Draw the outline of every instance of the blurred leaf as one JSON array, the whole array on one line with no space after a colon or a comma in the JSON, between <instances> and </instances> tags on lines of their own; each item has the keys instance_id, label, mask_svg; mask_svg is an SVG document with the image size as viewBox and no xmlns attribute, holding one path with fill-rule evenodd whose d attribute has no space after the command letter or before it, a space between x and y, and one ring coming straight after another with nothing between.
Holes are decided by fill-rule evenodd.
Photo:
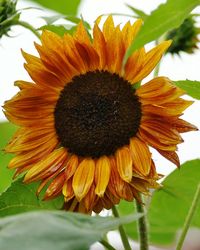
<instances>
[{"instance_id":1,"label":"blurred leaf","mask_svg":"<svg viewBox=\"0 0 200 250\"><path fill-rule=\"evenodd\" d=\"M150 234L150 243L155 244L164 245L173 243L175 239L177 231L183 226L185 219L190 207L197 187L200 182L200 160L194 160L184 163L181 168L174 171L168 176L165 179L162 183L163 187L161 189L154 191L150 205L148 213L148 217ZM135 209L133 204L128 202L122 201L119 205L119 211L121 215L125 215L129 214L134 213ZM137 230L136 223L132 223L125 226L125 228L129 236L134 239L137 239ZM200 228L200 205L192 222L192 226Z\"/></svg>"},{"instance_id":2,"label":"blurred leaf","mask_svg":"<svg viewBox=\"0 0 200 250\"><path fill-rule=\"evenodd\" d=\"M174 84L184 90L185 90L188 95L196 99L200 100L200 82L198 81L182 80L184 81L173 81Z\"/></svg>"},{"instance_id":3,"label":"blurred leaf","mask_svg":"<svg viewBox=\"0 0 200 250\"><path fill-rule=\"evenodd\" d=\"M47 8L65 15L76 15L78 9L79 3L80 5L81 0L72 0L74 1L68 0L58 0L54 1L50 0L32 0L30 1L35 2Z\"/></svg>"},{"instance_id":4,"label":"blurred leaf","mask_svg":"<svg viewBox=\"0 0 200 250\"><path fill-rule=\"evenodd\" d=\"M4 191L7 187L9 187L12 181L13 171L8 169L7 168L9 162L13 156L10 154L6 154L3 150L6 145L9 141L16 130L17 129L16 126L15 126L10 123L6 122L2 122L1 124L0 122L0 133L1 137L0 142L0 193Z\"/></svg>"},{"instance_id":5,"label":"blurred leaf","mask_svg":"<svg viewBox=\"0 0 200 250\"><path fill-rule=\"evenodd\" d=\"M126 216L132 214L134 214L136 209L135 208L135 201L133 202L128 202L124 200L121 200L119 206L118 204L118 209L120 216ZM125 226L125 230L129 237L135 240L138 240L137 225L137 223L135 222L133 222L126 225Z\"/></svg>"},{"instance_id":6,"label":"blurred leaf","mask_svg":"<svg viewBox=\"0 0 200 250\"><path fill-rule=\"evenodd\" d=\"M12 184L5 192L1 194L0 199L0 217L3 217L8 215L12 215L29 211L45 209L61 209L63 205L63 198L64 197L60 196L57 198L50 201L43 201L39 198L37 197L36 192L38 187L38 183L25 184L23 183L23 179L22 178L12 183Z\"/></svg>"},{"instance_id":7,"label":"blurred leaf","mask_svg":"<svg viewBox=\"0 0 200 250\"><path fill-rule=\"evenodd\" d=\"M59 36L63 36L66 33L73 34L74 30L75 32L76 26L69 26L71 27L67 29L64 25L45 25L41 27L40 26L39 30L49 30L59 35Z\"/></svg>"},{"instance_id":8,"label":"blurred leaf","mask_svg":"<svg viewBox=\"0 0 200 250\"><path fill-rule=\"evenodd\" d=\"M41 19L42 17L43 21L44 19L48 26L49 25L50 25L57 21L57 20L65 18L64 17L64 15L56 15L52 16L42 16Z\"/></svg>"},{"instance_id":9,"label":"blurred leaf","mask_svg":"<svg viewBox=\"0 0 200 250\"><path fill-rule=\"evenodd\" d=\"M182 228L187 214L191 205L195 192L200 181L200 160L194 160L186 162L182 165L180 171L178 168L170 174L163 182L163 187L159 190L155 191L154 195L153 195L148 215L150 224L151 237L151 241L155 243L164 244L171 243L169 240L175 239L175 236L178 229ZM195 214L192 224L192 226L200 228L200 205ZM166 239L164 237L166 233Z\"/></svg>"},{"instance_id":10,"label":"blurred leaf","mask_svg":"<svg viewBox=\"0 0 200 250\"><path fill-rule=\"evenodd\" d=\"M81 20L82 22L82 19L75 16L67 15L56 15L52 16L44 17L41 18L45 20L47 24L52 24L60 19L64 19L71 22L75 24L78 24ZM84 23L86 24L87 28L90 28L89 22L88 24L85 20Z\"/></svg>"},{"instance_id":11,"label":"blurred leaf","mask_svg":"<svg viewBox=\"0 0 200 250\"><path fill-rule=\"evenodd\" d=\"M123 64L124 66L129 56L137 49L154 40L156 40L168 31L178 27L181 25L184 20L194 8L200 4L200 0L168 0L166 3L162 4L155 10L145 19L144 24L141 29L136 38L127 51L124 57Z\"/></svg>"},{"instance_id":12,"label":"blurred leaf","mask_svg":"<svg viewBox=\"0 0 200 250\"><path fill-rule=\"evenodd\" d=\"M136 14L137 14L138 17L143 19L144 20L149 16L143 11L132 6L128 4L125 5Z\"/></svg>"},{"instance_id":13,"label":"blurred leaf","mask_svg":"<svg viewBox=\"0 0 200 250\"><path fill-rule=\"evenodd\" d=\"M31 212L13 216L6 217L0 220L0 241L1 249L6 250L14 250L18 249L23 250L42 250L46 249L51 250L88 250L91 244L102 239L103 236L109 231L117 228L121 223L128 223L141 217L141 215L137 214L118 219L110 217L100 217L98 216L94 217L86 215L61 211L40 211L36 212Z\"/></svg>"}]
</instances>

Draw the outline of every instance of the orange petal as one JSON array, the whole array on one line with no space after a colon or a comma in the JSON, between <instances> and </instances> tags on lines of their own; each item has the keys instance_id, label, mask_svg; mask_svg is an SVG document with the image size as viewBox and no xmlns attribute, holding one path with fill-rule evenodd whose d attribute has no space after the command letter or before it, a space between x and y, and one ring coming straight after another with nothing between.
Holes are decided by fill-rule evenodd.
<instances>
[{"instance_id":1,"label":"orange petal","mask_svg":"<svg viewBox=\"0 0 200 250\"><path fill-rule=\"evenodd\" d=\"M117 149L116 156L116 163L119 174L122 179L127 182L130 182L132 178L132 160L130 152L128 148L124 147L118 150Z\"/></svg>"},{"instance_id":2,"label":"orange petal","mask_svg":"<svg viewBox=\"0 0 200 250\"><path fill-rule=\"evenodd\" d=\"M146 49L142 48L136 51L129 57L125 66L125 78L133 84L136 81L132 81L138 73L142 69L144 62L145 54L145 50Z\"/></svg>"},{"instance_id":3,"label":"orange petal","mask_svg":"<svg viewBox=\"0 0 200 250\"><path fill-rule=\"evenodd\" d=\"M49 142L42 145L34 150L30 151L25 151L20 154L19 154L12 159L9 163L8 167L12 169L13 168L18 168L27 167L32 165L43 159L53 151L58 144L57 138L52 138Z\"/></svg>"},{"instance_id":4,"label":"orange petal","mask_svg":"<svg viewBox=\"0 0 200 250\"><path fill-rule=\"evenodd\" d=\"M107 60L107 55L106 44L104 36L99 27L95 23L93 30L93 45L95 49L99 56L99 69L105 69L105 67Z\"/></svg>"},{"instance_id":5,"label":"orange petal","mask_svg":"<svg viewBox=\"0 0 200 250\"><path fill-rule=\"evenodd\" d=\"M184 94L186 92L178 88L171 83L170 79L169 79L165 77L156 77L136 90L136 94L142 99L141 101L143 105L146 104L153 104L160 105L174 100Z\"/></svg>"},{"instance_id":6,"label":"orange petal","mask_svg":"<svg viewBox=\"0 0 200 250\"><path fill-rule=\"evenodd\" d=\"M180 163L178 155L177 156L176 152L172 151L168 151L160 150L157 149L158 152L167 159L173 163L178 167L180 167Z\"/></svg>"},{"instance_id":7,"label":"orange petal","mask_svg":"<svg viewBox=\"0 0 200 250\"><path fill-rule=\"evenodd\" d=\"M174 128L180 133L182 133L192 131L196 131L199 129L196 126L190 123L185 121L186 120L180 119L176 119L172 124L173 128Z\"/></svg>"},{"instance_id":8,"label":"orange petal","mask_svg":"<svg viewBox=\"0 0 200 250\"><path fill-rule=\"evenodd\" d=\"M24 66L27 71L34 82L40 86L41 86L48 89L49 88L55 91L60 92L60 91L63 87L65 83L64 80L59 78L60 77L56 75L52 72L47 69L43 65L29 64L24 64Z\"/></svg>"},{"instance_id":9,"label":"orange petal","mask_svg":"<svg viewBox=\"0 0 200 250\"><path fill-rule=\"evenodd\" d=\"M91 44L89 36L87 31L85 27L84 26L83 21L81 21L77 26L76 32L75 32L73 37L76 39L81 43L85 43L85 44L89 45Z\"/></svg>"},{"instance_id":10,"label":"orange petal","mask_svg":"<svg viewBox=\"0 0 200 250\"><path fill-rule=\"evenodd\" d=\"M127 22L124 26L122 30L122 32L123 38L127 48L129 47L136 37L140 29L143 22L142 19L138 19L132 26L130 23L131 22Z\"/></svg>"},{"instance_id":11,"label":"orange petal","mask_svg":"<svg viewBox=\"0 0 200 250\"><path fill-rule=\"evenodd\" d=\"M44 200L46 200L51 199L57 196L61 193L65 179L64 173L63 172L55 178L51 183L47 189L45 193Z\"/></svg>"},{"instance_id":12,"label":"orange petal","mask_svg":"<svg viewBox=\"0 0 200 250\"><path fill-rule=\"evenodd\" d=\"M23 56L27 63L32 64L36 64L40 66L42 65L41 59L37 57L27 53L25 51L21 50Z\"/></svg>"},{"instance_id":13,"label":"orange petal","mask_svg":"<svg viewBox=\"0 0 200 250\"><path fill-rule=\"evenodd\" d=\"M89 190L92 184L94 179L95 169L95 165L94 160L87 158L89 159L84 159L80 164L74 175L72 185L75 195L78 201L82 200L85 197Z\"/></svg>"},{"instance_id":14,"label":"orange petal","mask_svg":"<svg viewBox=\"0 0 200 250\"><path fill-rule=\"evenodd\" d=\"M97 160L95 172L95 179L96 185L95 192L98 196L102 197L103 196L109 181L111 169L110 166L110 162L108 158L109 157L103 156Z\"/></svg>"},{"instance_id":15,"label":"orange petal","mask_svg":"<svg viewBox=\"0 0 200 250\"><path fill-rule=\"evenodd\" d=\"M111 37L114 31L114 29L115 29L112 15L109 15L104 23L103 28L103 33L106 41Z\"/></svg>"},{"instance_id":16,"label":"orange petal","mask_svg":"<svg viewBox=\"0 0 200 250\"><path fill-rule=\"evenodd\" d=\"M72 186L72 179L74 178L70 178L69 180L64 183L62 190L62 192L65 198L65 202L67 202L73 198L74 196L74 192Z\"/></svg>"},{"instance_id":17,"label":"orange petal","mask_svg":"<svg viewBox=\"0 0 200 250\"><path fill-rule=\"evenodd\" d=\"M65 148L60 148L55 150L51 153L44 159L35 164L27 173L25 176L24 181L27 182L35 181L41 178L41 174L42 176L46 170L51 173L56 171L62 164L66 158L67 156L67 152Z\"/></svg>"},{"instance_id":18,"label":"orange petal","mask_svg":"<svg viewBox=\"0 0 200 250\"><path fill-rule=\"evenodd\" d=\"M177 144L176 142L172 144L167 143L163 142L160 141L158 136L155 135L155 133L154 131L152 135L152 131L147 131L142 128L141 127L138 134L140 139L144 141L149 145L155 148L156 149L166 150L169 151L173 151L177 150Z\"/></svg>"},{"instance_id":19,"label":"orange petal","mask_svg":"<svg viewBox=\"0 0 200 250\"><path fill-rule=\"evenodd\" d=\"M78 157L76 155L72 155L68 161L66 167L65 172L66 180L70 179L74 174L78 166Z\"/></svg>"},{"instance_id":20,"label":"orange petal","mask_svg":"<svg viewBox=\"0 0 200 250\"><path fill-rule=\"evenodd\" d=\"M141 70L132 80L132 82L138 82L143 79L148 75L150 74L150 73L158 63L160 60L165 51L168 49L171 44L171 41L165 41L151 50L147 53L144 59L144 64Z\"/></svg>"},{"instance_id":21,"label":"orange petal","mask_svg":"<svg viewBox=\"0 0 200 250\"><path fill-rule=\"evenodd\" d=\"M106 42L107 52L107 66L109 71L111 72L120 74L121 73L122 63L125 52L125 46L122 38L122 34L120 29L119 26L117 26L110 35Z\"/></svg>"},{"instance_id":22,"label":"orange petal","mask_svg":"<svg viewBox=\"0 0 200 250\"><path fill-rule=\"evenodd\" d=\"M130 140L130 149L132 157L134 168L136 168L142 175L147 176L149 173L151 165L151 154L147 145L146 144L146 143L135 137Z\"/></svg>"},{"instance_id":23,"label":"orange petal","mask_svg":"<svg viewBox=\"0 0 200 250\"><path fill-rule=\"evenodd\" d=\"M77 49L75 45L75 39L74 41L73 37L66 33L64 36L64 43L65 53L67 58L70 63L77 71L77 75L82 74L80 73L84 74L87 70L87 62L82 58Z\"/></svg>"},{"instance_id":24,"label":"orange petal","mask_svg":"<svg viewBox=\"0 0 200 250\"><path fill-rule=\"evenodd\" d=\"M95 193L95 186L93 183L92 185L86 196L85 196L83 200L84 206L87 212L91 212L94 206L94 204L96 200L97 197Z\"/></svg>"}]
</instances>

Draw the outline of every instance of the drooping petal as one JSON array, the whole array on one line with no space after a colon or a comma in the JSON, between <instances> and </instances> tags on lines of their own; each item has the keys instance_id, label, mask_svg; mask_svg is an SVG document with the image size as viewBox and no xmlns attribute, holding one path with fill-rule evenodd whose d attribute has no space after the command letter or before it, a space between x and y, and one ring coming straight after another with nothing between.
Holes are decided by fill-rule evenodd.
<instances>
[{"instance_id":1,"label":"drooping petal","mask_svg":"<svg viewBox=\"0 0 200 250\"><path fill-rule=\"evenodd\" d=\"M62 173L57 176L51 183L48 187L45 193L44 200L48 200L56 197L61 194L62 189L64 184L65 178L63 171Z\"/></svg>"},{"instance_id":2,"label":"drooping petal","mask_svg":"<svg viewBox=\"0 0 200 250\"><path fill-rule=\"evenodd\" d=\"M121 178L125 181L128 182L130 182L132 178L132 161L131 154L128 148L126 147L120 148L122 149L117 150L116 155L116 163L117 169Z\"/></svg>"},{"instance_id":3,"label":"drooping petal","mask_svg":"<svg viewBox=\"0 0 200 250\"><path fill-rule=\"evenodd\" d=\"M178 167L180 167L180 161L178 155L177 156L176 152L172 151L158 150L157 150L160 154L173 163Z\"/></svg>"},{"instance_id":4,"label":"drooping petal","mask_svg":"<svg viewBox=\"0 0 200 250\"><path fill-rule=\"evenodd\" d=\"M94 179L95 169L95 164L94 160L85 158L81 163L80 163L74 175L73 180L72 186L76 197L78 201L80 201L85 197L89 190L92 184Z\"/></svg>"},{"instance_id":5,"label":"drooping petal","mask_svg":"<svg viewBox=\"0 0 200 250\"><path fill-rule=\"evenodd\" d=\"M111 169L110 165L110 161L109 161L108 157L104 156L97 160L95 172L95 179L96 185L95 192L98 196L102 197L103 196L109 181Z\"/></svg>"},{"instance_id":6,"label":"drooping petal","mask_svg":"<svg viewBox=\"0 0 200 250\"><path fill-rule=\"evenodd\" d=\"M72 186L72 182L73 178L71 178L66 181L65 182L62 189L62 192L64 196L65 200L65 202L67 202L73 198L74 196L74 192Z\"/></svg>"},{"instance_id":7,"label":"drooping petal","mask_svg":"<svg viewBox=\"0 0 200 250\"><path fill-rule=\"evenodd\" d=\"M66 180L70 179L74 174L78 167L78 156L74 155L72 155L68 161L65 169L65 176Z\"/></svg>"},{"instance_id":8,"label":"drooping petal","mask_svg":"<svg viewBox=\"0 0 200 250\"><path fill-rule=\"evenodd\" d=\"M151 154L148 147L145 142L142 141L136 137L135 137L130 140L130 150L131 152L134 169L137 169L142 175L147 176L149 173L151 165Z\"/></svg>"}]
</instances>

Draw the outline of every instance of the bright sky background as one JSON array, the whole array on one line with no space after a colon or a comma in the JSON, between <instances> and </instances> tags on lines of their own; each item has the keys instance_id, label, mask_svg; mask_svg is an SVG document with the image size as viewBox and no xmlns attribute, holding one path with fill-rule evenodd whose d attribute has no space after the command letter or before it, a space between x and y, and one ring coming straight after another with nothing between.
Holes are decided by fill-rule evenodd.
<instances>
[{"instance_id":1,"label":"bright sky background","mask_svg":"<svg viewBox=\"0 0 200 250\"><path fill-rule=\"evenodd\" d=\"M1 88L0 95L0 105L2 106L5 100L9 99L19 90L12 85L15 80L29 80L29 77L23 66L24 61L21 55L20 49L22 48L27 52L35 54L36 53L33 45L33 41L38 41L34 35L28 31L20 27L13 27L12 32L9 34L15 38L12 39L3 37L0 42L0 76L1 74L0 83ZM161 3L166 2L159 0L155 1L149 0L142 0L138 1L130 0L122 1L124 0L84 0L79 9L79 13L83 15L84 19L92 24L99 15L107 13L124 13L131 14L130 10L125 6L125 2L131 4L135 7L139 8L148 13ZM200 80L200 70L199 66L200 56L200 50L194 55L181 54L181 57L176 57L166 56L162 63L159 76L160 75L166 76L174 80L182 80L186 79L195 80ZM198 158L200 155L199 144L200 146L200 132L191 132L183 135L185 142L179 146L179 154L181 162L191 159ZM54 14L51 12L34 10L26 10L22 16L23 20L30 22L37 28L45 23L38 17ZM200 111L200 102L196 100L195 104L187 110L184 116L185 119L194 124L200 128L199 109ZM153 154L153 158L160 172L166 174L172 171L175 167L171 163L161 157L152 150ZM19 1L18 8L29 7L34 5L27 1L23 2ZM115 20L116 24L125 22L128 19L124 17L116 17ZM5 117L0 109L0 121L5 121ZM194 11L200 14L200 7ZM148 77L149 80L152 77Z\"/></svg>"}]
</instances>

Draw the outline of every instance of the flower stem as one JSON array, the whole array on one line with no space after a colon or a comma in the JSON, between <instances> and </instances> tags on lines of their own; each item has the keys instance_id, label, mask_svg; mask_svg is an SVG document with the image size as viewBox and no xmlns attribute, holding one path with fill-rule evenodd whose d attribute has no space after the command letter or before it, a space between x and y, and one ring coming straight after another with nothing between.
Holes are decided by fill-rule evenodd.
<instances>
[{"instance_id":1,"label":"flower stem","mask_svg":"<svg viewBox=\"0 0 200 250\"><path fill-rule=\"evenodd\" d=\"M160 60L156 66L153 73L153 76L156 77L159 75L161 60L163 59L160 59ZM156 39L156 46L159 44L160 40L159 38L157 41Z\"/></svg>"},{"instance_id":2,"label":"flower stem","mask_svg":"<svg viewBox=\"0 0 200 250\"><path fill-rule=\"evenodd\" d=\"M200 199L200 184L199 184L196 191L193 199L192 204L190 208L186 218L185 221L181 235L178 241L178 243L176 249L177 250L181 250L186 236L188 230L191 223L193 217L197 208L198 203Z\"/></svg>"},{"instance_id":3,"label":"flower stem","mask_svg":"<svg viewBox=\"0 0 200 250\"><path fill-rule=\"evenodd\" d=\"M112 246L105 240L100 240L102 241L98 241L108 250L117 250Z\"/></svg>"},{"instance_id":4,"label":"flower stem","mask_svg":"<svg viewBox=\"0 0 200 250\"><path fill-rule=\"evenodd\" d=\"M123 245L125 250L131 250L130 244L129 243L128 238L125 231L124 227L121 225L119 227L119 231ZM120 217L116 207L114 206L113 205L112 211L113 215L118 218L119 217Z\"/></svg>"},{"instance_id":5,"label":"flower stem","mask_svg":"<svg viewBox=\"0 0 200 250\"><path fill-rule=\"evenodd\" d=\"M14 25L18 25L30 30L30 31L40 39L40 34L33 26L28 23L23 21L18 20L16 21L15 21Z\"/></svg>"},{"instance_id":6,"label":"flower stem","mask_svg":"<svg viewBox=\"0 0 200 250\"><path fill-rule=\"evenodd\" d=\"M157 65L154 70L154 77L157 77L159 74L160 67L161 61L157 64Z\"/></svg>"},{"instance_id":7,"label":"flower stem","mask_svg":"<svg viewBox=\"0 0 200 250\"><path fill-rule=\"evenodd\" d=\"M144 205L141 203L137 201L136 202L136 208L138 213L142 213L144 214L138 221L138 229L140 244L140 250L147 250L149 249L148 240L148 230L147 221L145 213ZM142 201L142 197L141 195L141 199Z\"/></svg>"}]
</instances>

